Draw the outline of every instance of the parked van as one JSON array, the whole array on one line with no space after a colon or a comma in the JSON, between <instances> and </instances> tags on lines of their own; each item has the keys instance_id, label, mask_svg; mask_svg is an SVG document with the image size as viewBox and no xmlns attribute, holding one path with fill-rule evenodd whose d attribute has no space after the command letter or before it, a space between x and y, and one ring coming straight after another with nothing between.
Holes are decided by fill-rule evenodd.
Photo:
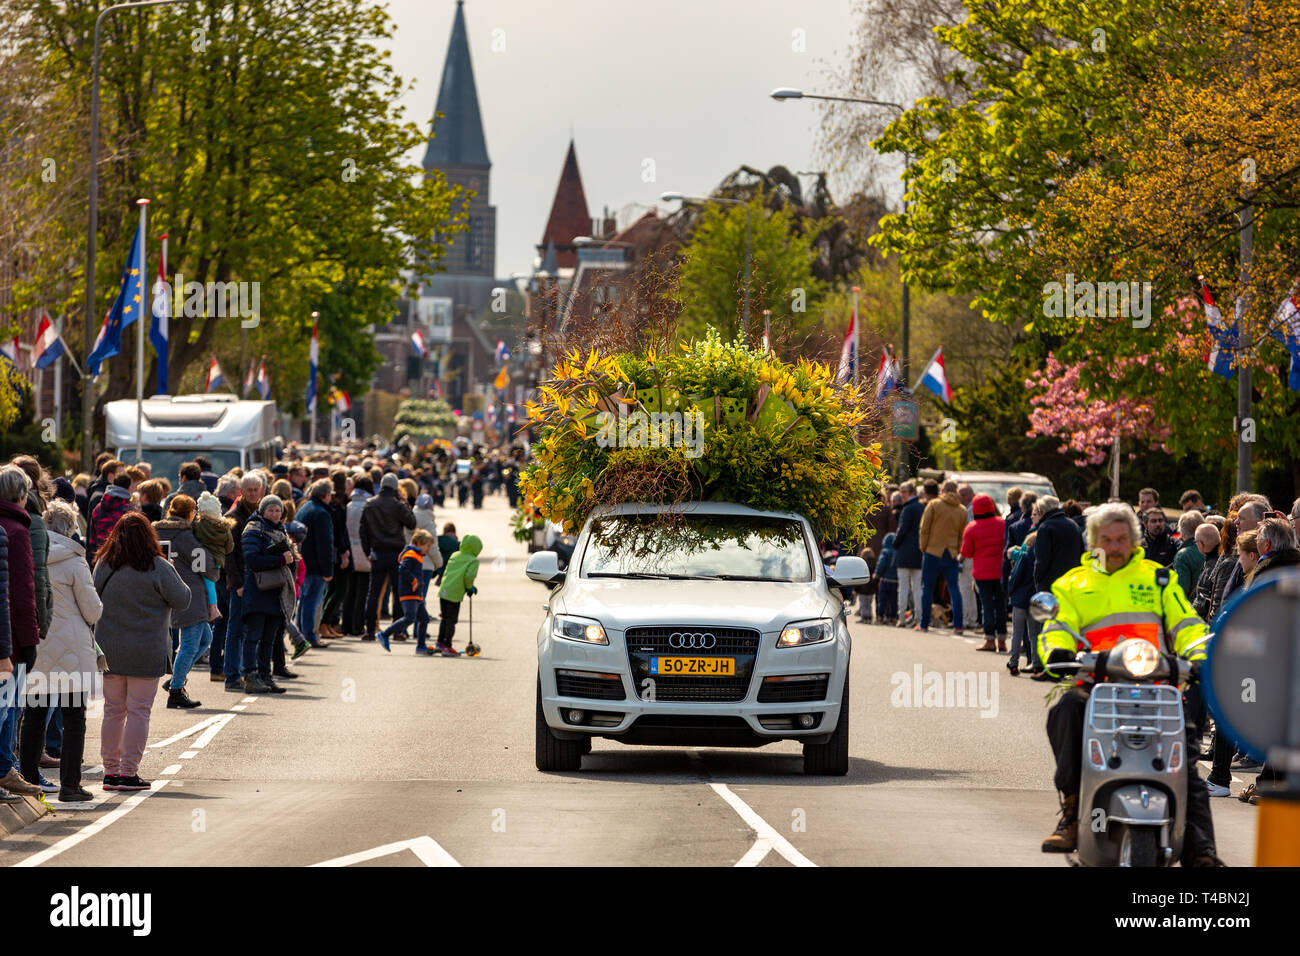
<instances>
[{"instance_id":1,"label":"parked van","mask_svg":"<svg viewBox=\"0 0 1300 956\"><path fill-rule=\"evenodd\" d=\"M142 455L152 466L154 475L175 480L181 464L200 454L210 458L215 474L221 474L236 466L246 470L275 463L275 444L278 413L274 401L243 401L233 395L193 394L173 396L156 396L144 400L142 420ZM137 437L137 401L126 399L106 403L106 448L127 463L134 463Z\"/></svg>"}]
</instances>

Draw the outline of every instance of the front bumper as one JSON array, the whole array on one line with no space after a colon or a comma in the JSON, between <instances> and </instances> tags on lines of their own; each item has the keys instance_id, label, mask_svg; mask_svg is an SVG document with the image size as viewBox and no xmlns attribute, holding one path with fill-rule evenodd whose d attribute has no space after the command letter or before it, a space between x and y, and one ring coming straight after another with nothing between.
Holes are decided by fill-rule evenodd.
<instances>
[{"instance_id":1,"label":"front bumper","mask_svg":"<svg viewBox=\"0 0 1300 956\"><path fill-rule=\"evenodd\" d=\"M776 648L778 632L762 633L749 684L742 699L730 701L643 700L635 684L623 631L608 631L610 645L589 645L543 636L539 641L539 663L543 710L548 726L560 737L603 736L638 743L662 745L702 743L713 745L756 746L783 739L823 742L836 727L848 658L847 639L841 638L806 648ZM757 699L765 677L805 674L829 674L825 699L805 702L780 701L761 704ZM616 675L623 691L623 699L615 700L559 694L556 670ZM781 718L812 714L816 722L809 728L800 727L797 720L786 722ZM577 709L589 716L586 722L576 724L567 719L567 711ZM590 715L600 715L604 725L592 725Z\"/></svg>"}]
</instances>

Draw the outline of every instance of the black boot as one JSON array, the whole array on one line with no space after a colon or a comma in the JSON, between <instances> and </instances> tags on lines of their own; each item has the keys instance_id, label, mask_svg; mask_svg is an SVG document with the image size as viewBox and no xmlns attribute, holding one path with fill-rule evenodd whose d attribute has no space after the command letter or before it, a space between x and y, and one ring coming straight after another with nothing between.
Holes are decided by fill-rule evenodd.
<instances>
[{"instance_id":1,"label":"black boot","mask_svg":"<svg viewBox=\"0 0 1300 956\"><path fill-rule=\"evenodd\" d=\"M172 708L191 709L201 706L201 702L190 698L187 693L185 687L170 688L167 704L167 708Z\"/></svg>"}]
</instances>

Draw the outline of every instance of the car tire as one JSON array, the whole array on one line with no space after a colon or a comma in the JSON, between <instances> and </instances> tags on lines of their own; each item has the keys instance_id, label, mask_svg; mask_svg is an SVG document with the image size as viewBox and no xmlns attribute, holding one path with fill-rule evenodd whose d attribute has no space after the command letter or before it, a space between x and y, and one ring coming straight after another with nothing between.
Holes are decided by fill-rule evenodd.
<instances>
[{"instance_id":1,"label":"car tire","mask_svg":"<svg viewBox=\"0 0 1300 956\"><path fill-rule=\"evenodd\" d=\"M849 734L849 679L846 673L840 705L838 720L835 729L830 738L825 744L803 744L804 774L815 775L844 776L848 770L849 750L848 746Z\"/></svg>"},{"instance_id":2,"label":"car tire","mask_svg":"<svg viewBox=\"0 0 1300 956\"><path fill-rule=\"evenodd\" d=\"M561 740L554 735L546 721L542 703L541 685L539 675L536 692L536 716L535 763L538 771L573 771L581 769L584 742L580 740ZM585 746L590 747L589 738Z\"/></svg>"}]
</instances>

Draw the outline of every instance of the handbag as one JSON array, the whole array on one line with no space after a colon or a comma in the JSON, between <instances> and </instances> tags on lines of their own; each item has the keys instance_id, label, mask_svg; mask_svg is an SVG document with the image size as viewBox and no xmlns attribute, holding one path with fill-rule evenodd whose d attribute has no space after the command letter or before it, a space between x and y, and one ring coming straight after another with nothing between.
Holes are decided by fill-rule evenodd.
<instances>
[{"instance_id":1,"label":"handbag","mask_svg":"<svg viewBox=\"0 0 1300 956\"><path fill-rule=\"evenodd\" d=\"M277 591L287 583L283 573L284 567L254 572L255 583L259 591Z\"/></svg>"}]
</instances>

